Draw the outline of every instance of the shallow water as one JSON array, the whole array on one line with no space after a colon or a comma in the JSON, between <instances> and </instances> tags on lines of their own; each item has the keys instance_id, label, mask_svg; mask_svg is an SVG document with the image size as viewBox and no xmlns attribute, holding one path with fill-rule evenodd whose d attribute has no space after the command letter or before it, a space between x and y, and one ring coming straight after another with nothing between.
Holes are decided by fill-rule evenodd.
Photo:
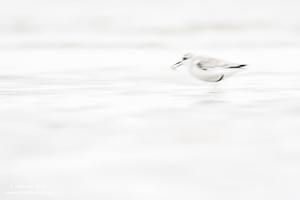
<instances>
[{"instance_id":1,"label":"shallow water","mask_svg":"<svg viewBox=\"0 0 300 200\"><path fill-rule=\"evenodd\" d=\"M197 4L191 0L189 5L179 1L173 9L168 9L172 2L143 1L117 7L118 1L107 2L97 16L96 1L90 1L85 4L77 0L67 13L62 10L70 5L67 1L45 1L41 4L35 3L27 5L31 15L24 11L20 15L21 5L0 15L8 16L6 23L0 22L0 53L1 57L0 82L0 131L1 135L0 196L4 199L138 199L299 199L300 157L300 83L299 52L300 37L296 34L300 29L295 25L299 17L293 11L297 1L289 1L282 7L273 3L273 12L289 9L294 16L286 15L279 19L272 12L262 15L269 6L268 1L259 1L260 9L255 18L245 12L239 11L240 19L228 14L222 21L222 16L205 16L207 11L198 15L185 11L181 14L176 12L184 5L191 9ZM190 76L184 68L174 71L169 68L186 50L248 64L248 69L227 80L216 84L201 82ZM231 11L242 6L226 0L225 6ZM45 18L52 8L61 8L52 19ZM161 21L157 15L151 20L148 15L153 8L161 15ZM246 4L253 10L259 3L250 1ZM213 9L213 3L207 3L209 11ZM122 24L127 20L133 20L126 26ZM27 16L24 21L18 22L22 17ZM77 12L78 8L83 8L83 12ZM135 12L125 12L137 8ZM12 27L10 21L17 23Z\"/></svg>"},{"instance_id":2,"label":"shallow water","mask_svg":"<svg viewBox=\"0 0 300 200\"><path fill-rule=\"evenodd\" d=\"M182 69L174 72L166 64L172 53L159 50L131 50L133 56L123 55L121 50L68 50L14 50L2 52L8 67L0 78L2 154L3 161L1 166L2 176L1 182L3 195L8 199L81 198L133 199L172 198L238 199L242 197L248 199L282 198L289 194L293 197L298 194L299 158L299 145L300 86L299 71L291 65L271 71L272 65L259 65L260 61L255 60L256 64L249 66L248 70L218 84L210 84L196 81ZM250 50L241 52L233 50L229 54L243 56L261 54ZM283 53L292 60L298 49ZM23 61L9 59L17 54L23 55ZM267 57L262 63L271 62L275 62ZM118 55L115 64L111 59ZM97 58L104 53L104 59ZM139 63L135 63L136 56ZM274 51L280 54L281 50ZM38 59L33 59L38 54Z\"/></svg>"}]
</instances>

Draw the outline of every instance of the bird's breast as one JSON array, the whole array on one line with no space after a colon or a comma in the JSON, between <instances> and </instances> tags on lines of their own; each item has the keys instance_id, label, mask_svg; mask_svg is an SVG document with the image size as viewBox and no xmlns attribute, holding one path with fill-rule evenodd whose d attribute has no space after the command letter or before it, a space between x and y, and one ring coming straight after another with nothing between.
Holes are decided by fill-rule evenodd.
<instances>
[{"instance_id":1,"label":"bird's breast","mask_svg":"<svg viewBox=\"0 0 300 200\"><path fill-rule=\"evenodd\" d=\"M219 81L222 76L223 76L222 80L224 78L224 74L221 71L212 69L205 69L207 70L201 69L199 68L195 66L196 67L191 67L189 71L195 77L201 80L214 82Z\"/></svg>"}]
</instances>

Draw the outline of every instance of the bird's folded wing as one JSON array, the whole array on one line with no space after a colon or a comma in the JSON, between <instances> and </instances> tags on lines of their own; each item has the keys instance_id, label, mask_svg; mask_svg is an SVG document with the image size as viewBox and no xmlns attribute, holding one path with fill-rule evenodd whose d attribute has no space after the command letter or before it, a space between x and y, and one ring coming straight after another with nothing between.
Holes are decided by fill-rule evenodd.
<instances>
[{"instance_id":1,"label":"bird's folded wing","mask_svg":"<svg viewBox=\"0 0 300 200\"><path fill-rule=\"evenodd\" d=\"M242 68L246 66L245 64L241 64L233 63L218 59L210 58L202 58L200 62L200 60L196 63L198 67L204 69L204 70L217 69L235 69Z\"/></svg>"},{"instance_id":2,"label":"bird's folded wing","mask_svg":"<svg viewBox=\"0 0 300 200\"><path fill-rule=\"evenodd\" d=\"M231 64L233 63L228 63L228 62L216 59L212 59L202 62L201 63L202 67L206 69L222 69L227 68L234 65Z\"/></svg>"}]
</instances>

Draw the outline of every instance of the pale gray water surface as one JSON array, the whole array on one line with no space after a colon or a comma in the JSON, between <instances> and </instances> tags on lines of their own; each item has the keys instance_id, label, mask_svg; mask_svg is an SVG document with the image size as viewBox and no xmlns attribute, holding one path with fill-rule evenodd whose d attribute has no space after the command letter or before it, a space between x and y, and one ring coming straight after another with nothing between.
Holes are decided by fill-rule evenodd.
<instances>
[{"instance_id":1,"label":"pale gray water surface","mask_svg":"<svg viewBox=\"0 0 300 200\"><path fill-rule=\"evenodd\" d=\"M209 84L195 80L182 69L175 72L170 69L172 53L159 50L132 50L123 54L122 50L82 50L20 50L2 51L7 67L4 65L0 83L1 155L2 159L1 170L2 195L9 199L61 199L65 198L80 199L84 198L119 199L150 199L161 198L180 199L185 198L224 199L280 199L289 195L294 198L298 193L298 183L300 163L299 133L300 101L300 74L294 64L298 61L294 56L298 49L282 52L289 61L283 68L279 68L280 62L267 54L281 53L281 50L266 50L259 52L250 50L240 51L231 50L225 54L244 58L253 61L248 70L218 84ZM18 59L11 58L19 54L24 56Z\"/></svg>"}]
</instances>

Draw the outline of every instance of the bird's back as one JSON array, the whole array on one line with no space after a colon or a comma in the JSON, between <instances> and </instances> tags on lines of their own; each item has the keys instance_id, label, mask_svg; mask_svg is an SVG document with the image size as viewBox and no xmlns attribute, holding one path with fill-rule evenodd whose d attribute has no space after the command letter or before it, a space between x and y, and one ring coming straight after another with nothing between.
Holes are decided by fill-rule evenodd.
<instances>
[{"instance_id":1,"label":"bird's back","mask_svg":"<svg viewBox=\"0 0 300 200\"><path fill-rule=\"evenodd\" d=\"M196 56L195 59L194 63L197 65L201 65L205 68L207 69L212 68L224 68L237 65L239 64L229 62L221 59L214 58L201 56Z\"/></svg>"}]
</instances>

